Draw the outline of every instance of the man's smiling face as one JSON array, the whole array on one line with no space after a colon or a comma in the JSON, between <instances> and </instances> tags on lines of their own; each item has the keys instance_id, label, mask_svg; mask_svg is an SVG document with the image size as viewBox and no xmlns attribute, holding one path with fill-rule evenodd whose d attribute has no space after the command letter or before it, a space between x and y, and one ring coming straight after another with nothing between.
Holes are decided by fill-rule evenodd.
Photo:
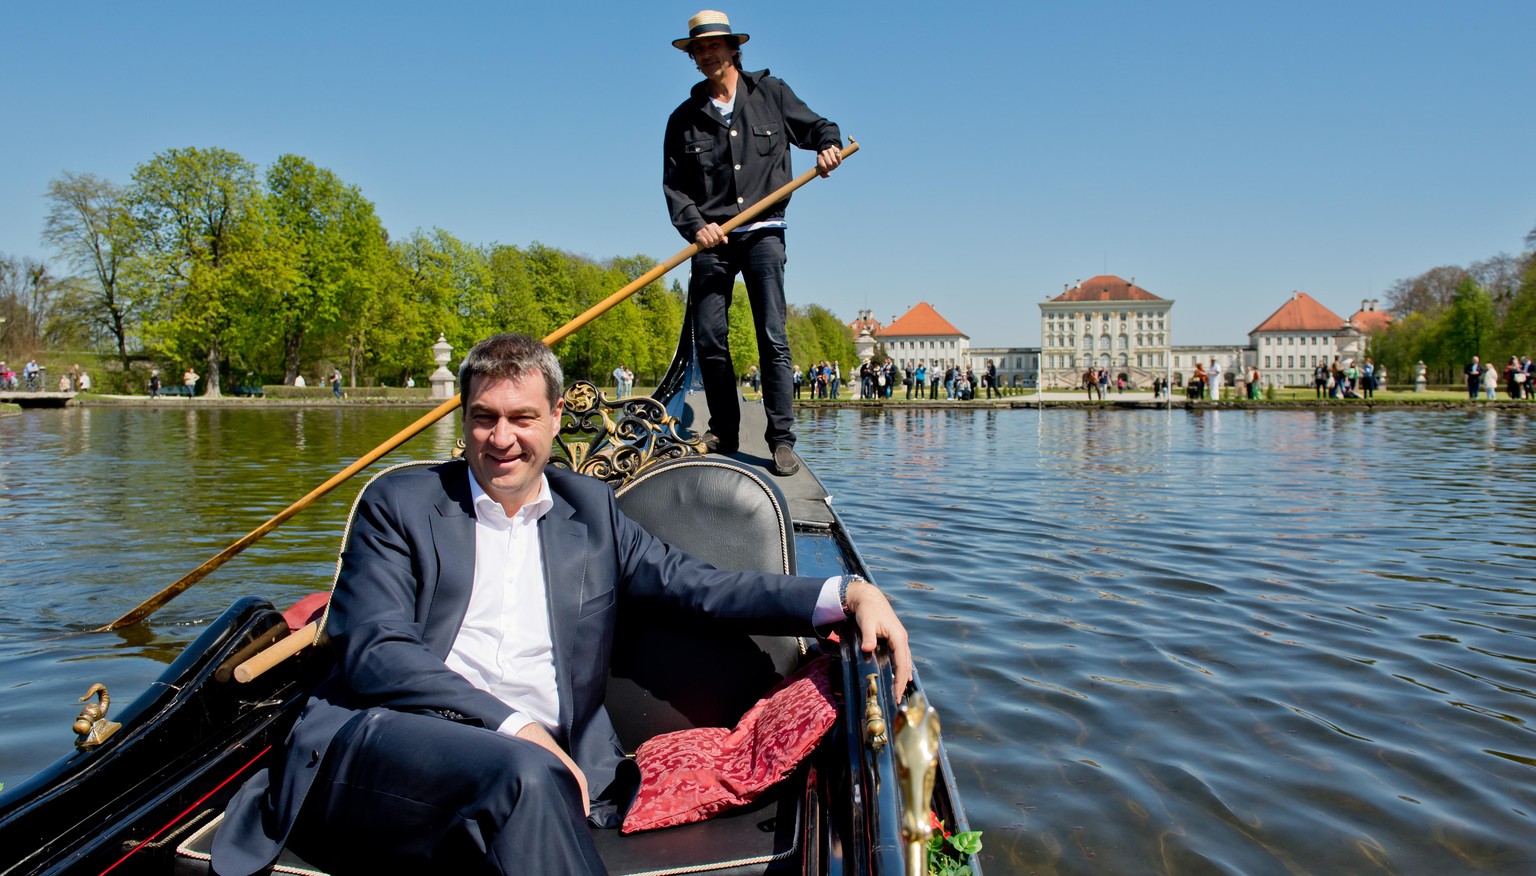
<instances>
[{"instance_id":1,"label":"man's smiling face","mask_svg":"<svg viewBox=\"0 0 1536 876\"><path fill-rule=\"evenodd\" d=\"M533 372L518 379L483 377L474 379L471 398L465 403L464 428L467 461L480 487L510 515L537 497L539 481L550 455L554 438L559 426L564 400L557 400L551 408L544 382L539 374Z\"/></svg>"},{"instance_id":2,"label":"man's smiling face","mask_svg":"<svg viewBox=\"0 0 1536 876\"><path fill-rule=\"evenodd\" d=\"M708 78L717 81L733 66L732 58L736 48L736 41L720 36L714 36L694 40L690 45L690 52L697 68Z\"/></svg>"}]
</instances>

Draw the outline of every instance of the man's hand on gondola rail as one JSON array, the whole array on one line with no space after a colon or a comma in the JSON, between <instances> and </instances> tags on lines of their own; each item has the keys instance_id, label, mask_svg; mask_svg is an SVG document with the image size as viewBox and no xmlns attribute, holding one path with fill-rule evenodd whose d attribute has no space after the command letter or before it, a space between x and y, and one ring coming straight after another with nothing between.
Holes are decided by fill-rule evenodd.
<instances>
[{"instance_id":1,"label":"man's hand on gondola rail","mask_svg":"<svg viewBox=\"0 0 1536 876\"><path fill-rule=\"evenodd\" d=\"M846 595L847 611L859 628L862 650L867 653L873 653L879 640L885 640L891 652L894 675L894 689L899 703L904 698L906 690L913 676L913 662L907 632L885 595L874 585L862 579L855 579L849 583Z\"/></svg>"}]
</instances>

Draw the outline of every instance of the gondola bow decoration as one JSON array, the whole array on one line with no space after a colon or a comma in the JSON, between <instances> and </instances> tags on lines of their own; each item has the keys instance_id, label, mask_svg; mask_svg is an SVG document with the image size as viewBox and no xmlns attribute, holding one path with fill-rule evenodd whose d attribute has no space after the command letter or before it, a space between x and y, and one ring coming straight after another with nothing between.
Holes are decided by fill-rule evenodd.
<instances>
[{"instance_id":1,"label":"gondola bow decoration","mask_svg":"<svg viewBox=\"0 0 1536 876\"><path fill-rule=\"evenodd\" d=\"M666 460L704 453L703 445L699 438L682 438L680 421L669 414L659 401L647 396L608 400L594 383L583 380L569 384L564 394L564 411L550 464L591 476L615 486L651 466Z\"/></svg>"}]
</instances>

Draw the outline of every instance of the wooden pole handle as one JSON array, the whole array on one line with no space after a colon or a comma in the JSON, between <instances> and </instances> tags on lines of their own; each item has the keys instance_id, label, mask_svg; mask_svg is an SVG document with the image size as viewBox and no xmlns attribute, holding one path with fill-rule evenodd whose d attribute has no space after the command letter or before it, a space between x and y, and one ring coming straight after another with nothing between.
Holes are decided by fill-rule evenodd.
<instances>
[{"instance_id":1,"label":"wooden pole handle","mask_svg":"<svg viewBox=\"0 0 1536 876\"><path fill-rule=\"evenodd\" d=\"M233 673L234 680L245 684L258 677L273 667L307 647L315 643L319 633L319 621L312 621L305 626L261 651L236 667Z\"/></svg>"},{"instance_id":2,"label":"wooden pole handle","mask_svg":"<svg viewBox=\"0 0 1536 876\"><path fill-rule=\"evenodd\" d=\"M92 631L101 632L116 630L144 619L286 521L370 465L460 406L462 397L456 394L351 464L295 502L188 573L115 620ZM699 252L698 244L691 244L542 339L547 346L554 345ZM817 177L818 171L813 167L720 226L727 233L739 227ZM859 150L859 144L850 137L849 145L840 150L844 160Z\"/></svg>"}]
</instances>

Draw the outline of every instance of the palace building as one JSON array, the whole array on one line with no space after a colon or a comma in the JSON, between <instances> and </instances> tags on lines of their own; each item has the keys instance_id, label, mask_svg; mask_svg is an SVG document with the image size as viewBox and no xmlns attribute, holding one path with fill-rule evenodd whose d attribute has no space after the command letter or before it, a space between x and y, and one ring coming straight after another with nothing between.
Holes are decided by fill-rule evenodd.
<instances>
[{"instance_id":1,"label":"palace building","mask_svg":"<svg viewBox=\"0 0 1536 876\"><path fill-rule=\"evenodd\" d=\"M1082 372L1091 366L1108 370L1113 380L1123 374L1132 385L1149 386L1153 378L1163 376L1169 367L1172 299L1163 298L1114 275L1100 275L1066 288L1063 293L1040 304L1042 343L1040 349L1041 385L1047 388L1078 386Z\"/></svg>"},{"instance_id":2,"label":"palace building","mask_svg":"<svg viewBox=\"0 0 1536 876\"><path fill-rule=\"evenodd\" d=\"M1101 275L1065 287L1063 293L1040 303L1042 344L1038 347L971 347L969 337L923 301L884 327L865 309L850 326L861 359L872 354L877 344L904 370L924 362L930 371L956 364L982 373L989 358L995 362L1002 386L1041 386L1046 389L1077 388L1087 367L1107 368L1112 382L1123 375L1132 387L1147 388L1155 378L1168 377L1176 387L1185 383L1197 362L1220 364L1225 387L1240 382L1249 363L1258 367L1264 386L1307 386L1317 362L1364 360L1371 335L1389 326L1393 318L1372 300L1365 300L1348 321L1303 292L1293 292L1283 305L1249 333L1248 344L1172 345L1172 299L1163 298L1115 275Z\"/></svg>"},{"instance_id":3,"label":"palace building","mask_svg":"<svg viewBox=\"0 0 1536 876\"><path fill-rule=\"evenodd\" d=\"M919 302L906 313L878 332L878 340L884 347L887 355L904 368L908 362L926 364L929 370L936 368L942 369L952 364L966 364L969 350L969 337L945 319L928 302Z\"/></svg>"},{"instance_id":4,"label":"palace building","mask_svg":"<svg viewBox=\"0 0 1536 876\"><path fill-rule=\"evenodd\" d=\"M1347 321L1304 292L1296 291L1282 306L1249 333L1250 345L1264 386L1302 386L1312 384L1314 367L1321 363L1331 363L1335 356L1344 362L1362 355L1361 333Z\"/></svg>"}]
</instances>

